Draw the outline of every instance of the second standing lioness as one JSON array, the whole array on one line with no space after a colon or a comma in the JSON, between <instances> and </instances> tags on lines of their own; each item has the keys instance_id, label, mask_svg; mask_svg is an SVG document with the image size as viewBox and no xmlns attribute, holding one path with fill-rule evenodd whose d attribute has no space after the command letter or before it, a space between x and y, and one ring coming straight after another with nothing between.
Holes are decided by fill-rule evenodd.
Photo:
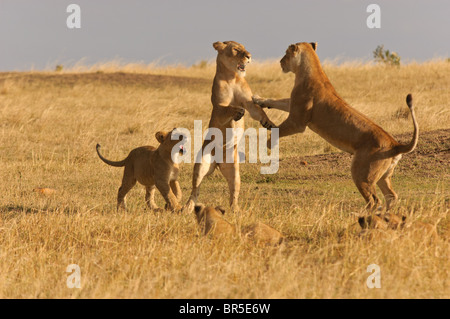
<instances>
[{"instance_id":1,"label":"second standing lioness","mask_svg":"<svg viewBox=\"0 0 450 319\"><path fill-rule=\"evenodd\" d=\"M402 154L411 152L415 148L418 141L419 131L412 105L412 95L407 95L407 104L410 110L414 127L414 133L411 142L404 145L399 143L388 133L365 116L350 106L338 95L322 68L318 57L315 51L318 44L302 42L290 45L280 62L283 72L293 72L295 76L295 82L290 99L273 100L265 99L255 96L253 101L262 107L274 108L289 112L289 116L279 127L279 137L281 137L304 132L307 126L335 147L354 155L351 170L353 180L366 202L369 209L375 208L379 200L376 194L376 184L380 188L386 200L388 210L398 198L391 185L391 176ZM272 144L269 140L268 147Z\"/></svg>"}]
</instances>

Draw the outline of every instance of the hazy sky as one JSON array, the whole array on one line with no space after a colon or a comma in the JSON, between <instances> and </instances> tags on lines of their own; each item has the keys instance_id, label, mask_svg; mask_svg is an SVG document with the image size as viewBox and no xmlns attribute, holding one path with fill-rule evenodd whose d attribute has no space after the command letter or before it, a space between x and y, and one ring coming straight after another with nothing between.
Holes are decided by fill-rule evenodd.
<instances>
[{"instance_id":1,"label":"hazy sky","mask_svg":"<svg viewBox=\"0 0 450 319\"><path fill-rule=\"evenodd\" d=\"M147 1L129 0L125 1L109 0L0 0L0 71L54 68L56 64L70 65L84 58L86 65L120 58L123 62L142 62L147 63L157 60L163 63L183 63L188 65L203 59L212 59L216 55L211 44L215 41L234 40L243 43L256 59L280 58L289 44L306 41L319 43L318 52L320 59L371 59L373 50L380 44L384 44L385 48L398 52L404 61L413 59L421 61L437 57L450 57L450 0L370 0L328 0L324 1L262 0L183 0ZM366 24L367 14L366 9L371 2L381 6L381 29L369 29ZM81 29L68 29L66 23L68 15L66 8L71 2L81 6Z\"/></svg>"}]
</instances>

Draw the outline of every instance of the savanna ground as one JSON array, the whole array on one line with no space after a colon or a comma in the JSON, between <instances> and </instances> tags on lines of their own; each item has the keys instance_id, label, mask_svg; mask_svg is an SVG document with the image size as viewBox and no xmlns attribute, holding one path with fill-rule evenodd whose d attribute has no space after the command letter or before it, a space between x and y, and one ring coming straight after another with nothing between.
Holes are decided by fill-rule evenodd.
<instances>
[{"instance_id":1,"label":"savanna ground","mask_svg":"<svg viewBox=\"0 0 450 319\"><path fill-rule=\"evenodd\" d=\"M165 67L105 64L89 68L80 67L59 72L0 73L1 176L4 182L0 187L0 298L341 298L450 298L449 262L450 244L446 236L450 230L449 203L449 138L450 63L444 60L392 68L356 63L337 66L325 63L325 71L343 98L403 142L410 141L413 128L405 102L406 93L413 93L421 133L418 148L400 161L393 178L394 187L401 199L393 212L407 216L410 221L421 221L436 224L440 239L434 241L399 230L398 235L374 240L358 237L357 216L364 213L364 201L351 180L349 155L340 152L310 131L283 139L280 146L280 168L276 175L259 175L260 164L242 164L241 213L224 215L232 223L245 223L260 220L280 230L288 238L283 247L273 249L233 240L218 242L202 237L192 215L150 212L144 204L144 187L138 185L128 194L128 212L116 212L116 196L123 169L110 167L99 160L95 152L95 144L100 142L105 157L115 160L124 158L133 147L156 144L154 132L181 126L193 130L194 119L203 120L203 130L207 126L211 110L210 93L215 63L190 67ZM249 65L247 78L254 92L262 96L278 98L288 96L293 84L293 76L282 73L276 61ZM216 172L202 184L200 202L228 207L228 187L220 174ZM81 269L81 289L69 289L66 284L68 264L78 264ZM189 197L193 164L182 164L180 176L184 203ZM381 289L369 289L366 285L369 264L378 264L381 270ZM269 117L277 124L286 116L278 110L268 110ZM38 187L49 187L58 191L48 197L32 191ZM261 127L246 114L246 127ZM157 204L164 206L162 197L157 193Z\"/></svg>"}]
</instances>

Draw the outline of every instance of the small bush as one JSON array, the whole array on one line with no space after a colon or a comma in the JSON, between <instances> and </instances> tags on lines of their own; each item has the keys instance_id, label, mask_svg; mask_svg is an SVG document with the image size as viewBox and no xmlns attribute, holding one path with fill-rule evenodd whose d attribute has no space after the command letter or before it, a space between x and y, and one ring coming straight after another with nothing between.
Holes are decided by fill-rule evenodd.
<instances>
[{"instance_id":1,"label":"small bush","mask_svg":"<svg viewBox=\"0 0 450 319\"><path fill-rule=\"evenodd\" d=\"M206 60L202 60L196 64L193 65L194 69L195 68L203 69L207 67L208 63L208 61Z\"/></svg>"},{"instance_id":2,"label":"small bush","mask_svg":"<svg viewBox=\"0 0 450 319\"><path fill-rule=\"evenodd\" d=\"M55 71L58 72L62 71L63 69L63 65L58 65L55 67Z\"/></svg>"},{"instance_id":3,"label":"small bush","mask_svg":"<svg viewBox=\"0 0 450 319\"><path fill-rule=\"evenodd\" d=\"M387 65L396 66L400 66L400 61L401 59L399 55L395 52L391 52L388 50L384 50L384 45L380 45L373 51L373 55L376 63L383 63Z\"/></svg>"}]
</instances>

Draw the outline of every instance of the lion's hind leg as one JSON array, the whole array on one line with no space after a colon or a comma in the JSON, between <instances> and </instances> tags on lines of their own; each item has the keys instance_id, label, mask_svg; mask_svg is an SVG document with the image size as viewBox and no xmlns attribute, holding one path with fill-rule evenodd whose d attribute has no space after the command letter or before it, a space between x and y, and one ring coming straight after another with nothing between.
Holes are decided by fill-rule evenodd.
<instances>
[{"instance_id":1,"label":"lion's hind leg","mask_svg":"<svg viewBox=\"0 0 450 319\"><path fill-rule=\"evenodd\" d=\"M178 181L177 180L173 180L171 181L170 182L170 186L172 190L172 191L176 197L178 202L181 202L182 198L182 193L180 185Z\"/></svg>"},{"instance_id":2,"label":"lion's hind leg","mask_svg":"<svg viewBox=\"0 0 450 319\"><path fill-rule=\"evenodd\" d=\"M133 188L137 181L134 175L134 172L133 167L129 167L125 166L124 175L123 174L122 184L120 187L118 191L117 202L117 210L122 209L126 210L126 201L125 197L128 192Z\"/></svg>"},{"instance_id":3,"label":"lion's hind leg","mask_svg":"<svg viewBox=\"0 0 450 319\"><path fill-rule=\"evenodd\" d=\"M362 151L355 154L352 162L351 171L353 180L358 189L366 201L368 210L375 210L380 201L376 193L376 184L381 180L391 163L390 159L377 159L376 154L372 155L367 155L368 151ZM381 191L386 190L384 187Z\"/></svg>"},{"instance_id":4,"label":"lion's hind leg","mask_svg":"<svg viewBox=\"0 0 450 319\"><path fill-rule=\"evenodd\" d=\"M369 182L354 178L355 185L356 185L359 191L364 198L367 204L366 207L369 211L375 210L377 206L380 201L376 194L376 189L374 184Z\"/></svg>"},{"instance_id":5,"label":"lion's hind leg","mask_svg":"<svg viewBox=\"0 0 450 319\"><path fill-rule=\"evenodd\" d=\"M378 182L377 184L382 192L385 198L386 204L386 210L389 210L396 203L398 199L398 195L395 192L392 187L391 180L394 170L398 162L401 158L401 154L392 159L392 162L387 170Z\"/></svg>"},{"instance_id":6,"label":"lion's hind leg","mask_svg":"<svg viewBox=\"0 0 450 319\"><path fill-rule=\"evenodd\" d=\"M219 164L220 171L225 178L228 184L230 196L229 202L231 208L234 213L239 211L238 199L240 190L240 182L239 161L236 155L235 157L235 162L231 163L223 163Z\"/></svg>"},{"instance_id":7,"label":"lion's hind leg","mask_svg":"<svg viewBox=\"0 0 450 319\"><path fill-rule=\"evenodd\" d=\"M195 163L194 168L192 184L192 190L188 202L184 205L183 210L184 213L191 213L193 210L199 196L200 186L202 182L203 178L213 173L217 165L215 162L211 163L207 161L205 161L203 157L201 163Z\"/></svg>"}]
</instances>

